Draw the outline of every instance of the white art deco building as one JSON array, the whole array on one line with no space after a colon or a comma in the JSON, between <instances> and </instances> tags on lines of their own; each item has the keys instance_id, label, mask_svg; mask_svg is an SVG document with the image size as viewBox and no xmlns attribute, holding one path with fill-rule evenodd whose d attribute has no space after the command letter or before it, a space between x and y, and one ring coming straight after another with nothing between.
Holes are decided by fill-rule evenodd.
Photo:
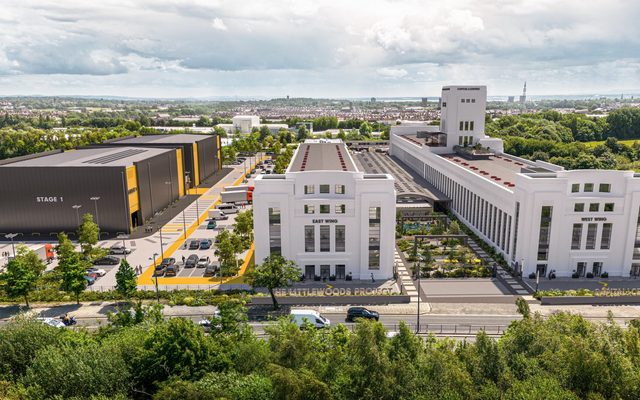
<instances>
[{"instance_id":1,"label":"white art deco building","mask_svg":"<svg viewBox=\"0 0 640 400\"><path fill-rule=\"evenodd\" d=\"M307 280L316 276L327 278L334 275L338 281L350 276L354 279L386 279L393 276L395 235L395 198L394 179L388 174L367 174L359 170L341 140L306 140L298 148L286 172L279 175L260 175L255 179L254 208L255 255L258 264L271 254L278 254L297 263Z\"/></svg>"},{"instance_id":2,"label":"white art deco building","mask_svg":"<svg viewBox=\"0 0 640 400\"><path fill-rule=\"evenodd\" d=\"M526 276L537 271L543 276L553 269L558 276L571 276L574 272L581 276L591 273L598 277L603 271L612 276L640 275L640 175L630 171L596 170L568 170L546 162L526 160L504 153L501 140L484 135L486 96L486 86L447 86L442 89L442 114L439 128L423 124L400 125L392 127L390 152L452 199L451 211L501 254L518 270Z\"/></svg>"}]
</instances>

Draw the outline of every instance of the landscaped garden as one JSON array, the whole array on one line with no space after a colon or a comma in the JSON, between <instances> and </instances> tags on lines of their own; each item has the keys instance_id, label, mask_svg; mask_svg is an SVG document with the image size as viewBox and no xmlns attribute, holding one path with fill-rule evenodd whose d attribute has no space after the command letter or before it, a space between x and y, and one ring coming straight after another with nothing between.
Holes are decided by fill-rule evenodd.
<instances>
[{"instance_id":1,"label":"landscaped garden","mask_svg":"<svg viewBox=\"0 0 640 400\"><path fill-rule=\"evenodd\" d=\"M399 221L396 234L398 248L403 254L414 276L419 267L421 278L452 278L475 277L492 277L492 271L466 244L465 238L457 221L450 222L446 216L434 214L433 218L427 221ZM418 237L418 247L414 246L415 235L424 235L428 237Z\"/></svg>"}]
</instances>

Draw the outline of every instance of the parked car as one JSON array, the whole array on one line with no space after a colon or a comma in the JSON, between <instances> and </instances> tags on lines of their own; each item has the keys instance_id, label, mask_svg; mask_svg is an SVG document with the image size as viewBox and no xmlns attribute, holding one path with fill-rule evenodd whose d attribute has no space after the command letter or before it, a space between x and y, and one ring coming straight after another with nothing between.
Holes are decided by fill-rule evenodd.
<instances>
[{"instance_id":1,"label":"parked car","mask_svg":"<svg viewBox=\"0 0 640 400\"><path fill-rule=\"evenodd\" d=\"M347 315L346 320L349 322L353 322L358 318L379 320L379 313L375 311L369 310L363 307L350 307L347 311Z\"/></svg>"},{"instance_id":2,"label":"parked car","mask_svg":"<svg viewBox=\"0 0 640 400\"><path fill-rule=\"evenodd\" d=\"M205 268L203 276L206 277L211 277L215 275L218 269L217 265L213 264L210 264L205 267Z\"/></svg>"},{"instance_id":3,"label":"parked car","mask_svg":"<svg viewBox=\"0 0 640 400\"><path fill-rule=\"evenodd\" d=\"M196 254L192 254L186 259L185 264L185 268L193 268L196 266L199 259L198 255Z\"/></svg>"},{"instance_id":4,"label":"parked car","mask_svg":"<svg viewBox=\"0 0 640 400\"><path fill-rule=\"evenodd\" d=\"M210 259L207 255L206 257L200 257L197 263L197 268L205 268L209 265L210 261Z\"/></svg>"},{"instance_id":5,"label":"parked car","mask_svg":"<svg viewBox=\"0 0 640 400\"><path fill-rule=\"evenodd\" d=\"M86 281L88 286L90 286L94 284L96 279L95 278L94 276L89 275L85 275L84 278Z\"/></svg>"},{"instance_id":6,"label":"parked car","mask_svg":"<svg viewBox=\"0 0 640 400\"><path fill-rule=\"evenodd\" d=\"M177 264L173 264L166 267L164 275L165 277L176 276L179 271L179 265Z\"/></svg>"},{"instance_id":7,"label":"parked car","mask_svg":"<svg viewBox=\"0 0 640 400\"><path fill-rule=\"evenodd\" d=\"M91 274L92 273L99 277L101 277L105 275L106 274L106 270L99 268L91 267L93 268L89 268L86 270L87 274Z\"/></svg>"},{"instance_id":8,"label":"parked car","mask_svg":"<svg viewBox=\"0 0 640 400\"><path fill-rule=\"evenodd\" d=\"M165 274L167 267L174 265L176 261L175 258L170 257L172 258L167 258L163 259L161 263L157 266L156 267L154 272L154 276L162 276Z\"/></svg>"},{"instance_id":9,"label":"parked car","mask_svg":"<svg viewBox=\"0 0 640 400\"><path fill-rule=\"evenodd\" d=\"M207 229L215 229L217 225L217 222L215 220L211 219L207 222Z\"/></svg>"},{"instance_id":10,"label":"parked car","mask_svg":"<svg viewBox=\"0 0 640 400\"><path fill-rule=\"evenodd\" d=\"M107 256L94 260L93 264L96 265L117 265L120 263L120 259L117 257L111 255L107 255Z\"/></svg>"},{"instance_id":11,"label":"parked car","mask_svg":"<svg viewBox=\"0 0 640 400\"><path fill-rule=\"evenodd\" d=\"M291 310L290 315L293 322L300 327L302 328L306 321L316 328L323 328L330 327L330 320L324 317L318 312L314 310L302 309L304 310Z\"/></svg>"},{"instance_id":12,"label":"parked car","mask_svg":"<svg viewBox=\"0 0 640 400\"><path fill-rule=\"evenodd\" d=\"M187 247L191 250L196 250L199 248L200 244L200 240L198 239L194 239L189 243L189 247Z\"/></svg>"},{"instance_id":13,"label":"parked car","mask_svg":"<svg viewBox=\"0 0 640 400\"><path fill-rule=\"evenodd\" d=\"M118 254L122 255L131 253L131 250L125 247L124 245L120 243L116 243L110 247L109 254Z\"/></svg>"},{"instance_id":14,"label":"parked car","mask_svg":"<svg viewBox=\"0 0 640 400\"><path fill-rule=\"evenodd\" d=\"M211 248L212 242L210 239L205 239L200 242L200 250L204 250L209 249Z\"/></svg>"},{"instance_id":15,"label":"parked car","mask_svg":"<svg viewBox=\"0 0 640 400\"><path fill-rule=\"evenodd\" d=\"M57 328L64 328L65 324L61 321L57 319L53 318L37 318L37 320L47 325Z\"/></svg>"}]
</instances>

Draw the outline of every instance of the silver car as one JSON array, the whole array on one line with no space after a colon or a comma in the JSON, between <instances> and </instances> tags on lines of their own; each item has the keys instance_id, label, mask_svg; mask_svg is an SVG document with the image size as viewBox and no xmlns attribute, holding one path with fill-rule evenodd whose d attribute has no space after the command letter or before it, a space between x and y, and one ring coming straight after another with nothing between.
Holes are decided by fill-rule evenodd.
<instances>
[{"instance_id":1,"label":"silver car","mask_svg":"<svg viewBox=\"0 0 640 400\"><path fill-rule=\"evenodd\" d=\"M130 254L131 252L132 251L121 244L117 243L110 247L109 254L115 255L116 254L124 255L125 254Z\"/></svg>"}]
</instances>

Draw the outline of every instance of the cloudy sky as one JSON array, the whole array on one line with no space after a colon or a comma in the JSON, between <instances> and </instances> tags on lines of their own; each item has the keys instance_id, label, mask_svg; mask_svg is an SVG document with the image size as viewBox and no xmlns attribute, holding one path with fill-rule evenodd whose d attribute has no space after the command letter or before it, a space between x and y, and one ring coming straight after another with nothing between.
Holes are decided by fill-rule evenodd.
<instances>
[{"instance_id":1,"label":"cloudy sky","mask_svg":"<svg viewBox=\"0 0 640 400\"><path fill-rule=\"evenodd\" d=\"M208 0L0 0L0 95L24 94L65 95L107 95L147 97L264 96L346 97L373 96L436 96L443 84L486 84L490 95L519 94L526 79L530 94L571 94L640 92L640 0Z\"/></svg>"}]
</instances>

